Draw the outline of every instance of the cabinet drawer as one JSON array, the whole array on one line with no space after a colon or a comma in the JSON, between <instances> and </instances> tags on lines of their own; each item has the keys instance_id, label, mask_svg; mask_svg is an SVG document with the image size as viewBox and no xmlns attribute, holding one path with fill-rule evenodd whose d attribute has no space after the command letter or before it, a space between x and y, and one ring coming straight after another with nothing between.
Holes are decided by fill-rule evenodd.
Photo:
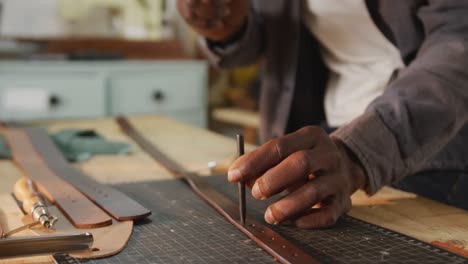
<instances>
[{"instance_id":1,"label":"cabinet drawer","mask_svg":"<svg viewBox=\"0 0 468 264\"><path fill-rule=\"evenodd\" d=\"M129 72L112 73L110 80L111 113L115 114L162 113L167 113L176 110L203 108L207 108L206 81L206 74L205 67L198 67L193 70L185 69L156 69L152 71L139 72L135 71Z\"/></svg>"},{"instance_id":2,"label":"cabinet drawer","mask_svg":"<svg viewBox=\"0 0 468 264\"><path fill-rule=\"evenodd\" d=\"M103 116L106 114L105 82L103 77L95 73L89 72L44 72L37 71L33 72L26 72L10 73L6 72L0 73L0 118L7 120L23 120L42 119L65 118L81 118Z\"/></svg>"}]
</instances>

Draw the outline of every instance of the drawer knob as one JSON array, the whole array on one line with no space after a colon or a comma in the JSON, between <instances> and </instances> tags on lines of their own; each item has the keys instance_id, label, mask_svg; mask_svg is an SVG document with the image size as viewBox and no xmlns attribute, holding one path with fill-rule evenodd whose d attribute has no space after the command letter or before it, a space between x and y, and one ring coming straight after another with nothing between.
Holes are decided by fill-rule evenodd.
<instances>
[{"instance_id":1,"label":"drawer knob","mask_svg":"<svg viewBox=\"0 0 468 264\"><path fill-rule=\"evenodd\" d=\"M56 95L51 95L49 99L49 103L50 107L56 107L61 103L61 99Z\"/></svg>"},{"instance_id":2,"label":"drawer knob","mask_svg":"<svg viewBox=\"0 0 468 264\"><path fill-rule=\"evenodd\" d=\"M155 91L153 94L153 98L156 102L160 103L160 102L164 101L165 97L164 93L161 91Z\"/></svg>"}]
</instances>

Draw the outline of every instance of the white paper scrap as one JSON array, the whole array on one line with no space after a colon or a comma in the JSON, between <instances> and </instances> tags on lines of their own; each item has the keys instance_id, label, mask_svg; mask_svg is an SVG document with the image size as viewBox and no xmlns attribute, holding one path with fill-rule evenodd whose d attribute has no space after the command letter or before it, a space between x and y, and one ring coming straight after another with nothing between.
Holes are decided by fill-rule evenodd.
<instances>
[{"instance_id":1,"label":"white paper scrap","mask_svg":"<svg viewBox=\"0 0 468 264\"><path fill-rule=\"evenodd\" d=\"M50 93L48 90L41 88L10 88L5 90L1 96L1 107L3 111L14 112L45 112L49 110L49 103Z\"/></svg>"}]
</instances>

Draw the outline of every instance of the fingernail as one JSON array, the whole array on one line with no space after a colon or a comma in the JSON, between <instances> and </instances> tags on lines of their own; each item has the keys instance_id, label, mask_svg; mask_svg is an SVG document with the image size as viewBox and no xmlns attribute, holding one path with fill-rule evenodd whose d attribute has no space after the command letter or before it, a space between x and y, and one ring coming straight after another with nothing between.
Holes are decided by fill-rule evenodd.
<instances>
[{"instance_id":1,"label":"fingernail","mask_svg":"<svg viewBox=\"0 0 468 264\"><path fill-rule=\"evenodd\" d=\"M252 193L253 197L257 199L264 200L266 199L263 195L260 190L258 182L257 184L256 182L252 188Z\"/></svg>"},{"instance_id":2,"label":"fingernail","mask_svg":"<svg viewBox=\"0 0 468 264\"><path fill-rule=\"evenodd\" d=\"M269 209L271 208L268 208L265 213L265 221L270 224L277 225L278 223L273 215L271 210Z\"/></svg>"},{"instance_id":3,"label":"fingernail","mask_svg":"<svg viewBox=\"0 0 468 264\"><path fill-rule=\"evenodd\" d=\"M241 180L242 177L240 172L239 169L233 169L228 171L228 181L232 182L236 182Z\"/></svg>"}]
</instances>

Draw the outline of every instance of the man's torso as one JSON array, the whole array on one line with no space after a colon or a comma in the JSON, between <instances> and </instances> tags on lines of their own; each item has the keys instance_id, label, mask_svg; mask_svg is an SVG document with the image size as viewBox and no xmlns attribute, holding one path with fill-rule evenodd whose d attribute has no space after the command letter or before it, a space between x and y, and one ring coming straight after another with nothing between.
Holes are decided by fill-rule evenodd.
<instances>
[{"instance_id":1,"label":"man's torso","mask_svg":"<svg viewBox=\"0 0 468 264\"><path fill-rule=\"evenodd\" d=\"M318 100L314 98L310 99L306 97L322 93L309 92L309 90L318 91L323 90L328 81L328 70L322 58L319 50L315 51L311 50L318 42L314 35L303 37L305 31L301 29L301 15L304 7L302 1L275 0L265 1L260 0L254 2L254 9L262 18L265 30L264 38L266 43L264 73L260 103L260 111L262 116L261 137L264 140L281 135L299 127L312 124L307 122L300 123L300 120L317 120L308 118L312 111L307 112L307 105ZM366 4L370 17L382 34L399 50L400 56L405 65L409 65L415 57L425 39L424 28L419 17L428 2L423 0L367 0ZM430 162L421 170L439 169L460 170L467 170L468 151L464 147L468 138L468 126L465 126L453 140ZM302 58L304 53L314 60Z\"/></svg>"},{"instance_id":2,"label":"man's torso","mask_svg":"<svg viewBox=\"0 0 468 264\"><path fill-rule=\"evenodd\" d=\"M325 112L328 125L332 127L338 127L346 124L363 113L371 101L382 94L393 72L397 69L404 67L398 50L377 28L370 15L364 0L342 0L336 1L304 0L302 11L303 22L316 38L320 44L322 57L330 73L325 95Z\"/></svg>"}]
</instances>

